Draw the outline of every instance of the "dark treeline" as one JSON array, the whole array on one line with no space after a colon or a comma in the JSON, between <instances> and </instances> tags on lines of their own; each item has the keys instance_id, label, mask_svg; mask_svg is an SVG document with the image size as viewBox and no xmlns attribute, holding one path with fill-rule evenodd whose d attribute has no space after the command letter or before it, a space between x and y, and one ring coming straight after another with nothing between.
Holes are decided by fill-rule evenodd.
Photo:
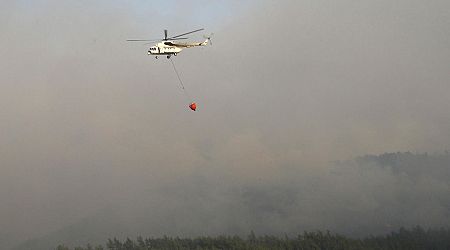
<instances>
[{"instance_id":1,"label":"dark treeline","mask_svg":"<svg viewBox=\"0 0 450 250\"><path fill-rule=\"evenodd\" d=\"M69 248L63 245L58 246L56 250L136 250L159 249L268 249L300 249L304 250L333 249L411 249L450 249L450 229L433 229L425 230L420 227L416 227L412 229L402 229L384 236L372 236L360 239L355 239L328 232L305 232L296 237L256 236L253 232L246 238L242 238L238 236L228 236L185 238L172 237L154 238L145 238L139 237L135 240L127 239L123 241L115 238L108 240L105 246L94 246L89 245L82 247Z\"/></svg>"}]
</instances>

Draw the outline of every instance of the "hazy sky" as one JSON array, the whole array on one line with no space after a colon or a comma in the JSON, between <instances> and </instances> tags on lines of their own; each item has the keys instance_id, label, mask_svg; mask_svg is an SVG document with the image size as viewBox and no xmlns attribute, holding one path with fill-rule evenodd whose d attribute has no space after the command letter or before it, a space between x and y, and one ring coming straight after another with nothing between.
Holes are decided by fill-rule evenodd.
<instances>
[{"instance_id":1,"label":"hazy sky","mask_svg":"<svg viewBox=\"0 0 450 250\"><path fill-rule=\"evenodd\" d=\"M235 196L212 191L203 197L202 203L184 207L178 196L165 195L167 186L183 189L183 197L219 188L229 190L254 183L261 190L269 190L291 173L306 189L312 180L330 182L326 179L314 179L328 172L332 161L349 159L359 155L401 151L422 152L441 152L450 149L450 1L385 0L219 1L95 1L19 0L0 2L0 226L5 244L40 236L76 222L109 206L125 203L162 204L139 214L183 214L214 203L204 213L214 217L214 233L248 230L255 227L276 229L285 227L286 218L250 221L245 225L224 225L231 215L245 216ZM147 45L124 42L129 38L162 38L164 28L172 35L204 27L206 35L213 32L213 46L185 50L173 59L190 94L199 107L197 112L191 112L169 61L147 56ZM311 214L314 209L307 209L302 212L309 228L339 228L341 216L330 212L327 220L314 220L324 214ZM202 232L200 228L213 222L206 221L176 222L157 232L180 234ZM342 182L364 183L349 172L340 177ZM277 197L297 190L295 185L272 194ZM368 172L383 183L393 181L383 174ZM224 204L233 204L232 213L218 208ZM121 209L122 213L139 210L139 205ZM193 40L201 40L201 33L193 36ZM307 197L322 194L317 190ZM204 183L191 189L193 183Z\"/></svg>"}]
</instances>

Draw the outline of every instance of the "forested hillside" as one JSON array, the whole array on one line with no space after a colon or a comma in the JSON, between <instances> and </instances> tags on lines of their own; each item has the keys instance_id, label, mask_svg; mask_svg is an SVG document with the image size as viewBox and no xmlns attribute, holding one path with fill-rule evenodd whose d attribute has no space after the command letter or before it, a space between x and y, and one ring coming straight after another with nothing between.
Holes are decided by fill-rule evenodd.
<instances>
[{"instance_id":1,"label":"forested hillside","mask_svg":"<svg viewBox=\"0 0 450 250\"><path fill-rule=\"evenodd\" d=\"M427 242L435 242L448 236L448 231L401 230L388 236L371 239L368 235L385 235L402 227L410 229L418 225L424 228L448 228L450 224L450 157L449 153L435 154L421 154L402 152L362 156L350 160L331 163L327 167L312 173L304 166L285 168L271 179L238 181L220 172L209 170L181 179L184 181L128 195L127 202L116 202L111 206L63 228L17 245L13 250L47 250L63 244L69 247L104 244L104 249L119 244L118 240L105 244L108 238L124 239L139 235L156 237L156 239L143 241L162 248L166 244L181 244L186 247L201 242L240 244L244 247L251 247L254 242L244 237L252 230L258 235L270 235L274 237L256 238L263 248L264 239L270 239L279 244L283 242L285 233L291 237L305 231L316 232L329 230L334 234L320 233L310 233L289 239L289 244L298 244L300 239L319 238L330 239L347 244L370 244L363 246L373 247L375 243L385 246L406 238ZM192 238L203 235L237 235L241 237ZM163 235L179 236L185 239L163 238ZM131 244L129 240L122 244Z\"/></svg>"},{"instance_id":2,"label":"forested hillside","mask_svg":"<svg viewBox=\"0 0 450 250\"><path fill-rule=\"evenodd\" d=\"M235 236L202 237L194 238L174 238L170 237L156 238L145 238L139 237L135 240L127 239L123 240L111 239L103 246L95 246L75 247L74 250L136 250L159 249L268 249L292 249L315 250L322 249L326 250L331 249L341 249L345 250L352 249L403 249L407 250L422 249L450 249L450 229L429 230L425 230L420 227L416 227L409 230L403 228L386 236L369 237L358 239L348 237L328 232L304 232L296 237L256 236L253 232L246 238ZM70 248L61 245L55 248L58 250L70 250Z\"/></svg>"}]
</instances>

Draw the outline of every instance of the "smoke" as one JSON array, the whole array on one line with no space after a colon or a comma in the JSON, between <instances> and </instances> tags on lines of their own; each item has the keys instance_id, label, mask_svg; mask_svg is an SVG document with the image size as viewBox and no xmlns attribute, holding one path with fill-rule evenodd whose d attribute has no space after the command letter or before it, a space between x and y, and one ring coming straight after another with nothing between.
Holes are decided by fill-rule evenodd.
<instances>
[{"instance_id":1,"label":"smoke","mask_svg":"<svg viewBox=\"0 0 450 250\"><path fill-rule=\"evenodd\" d=\"M326 228L351 234L378 233L400 226L418 224L431 226L448 225L448 183L433 174L423 173L414 181L383 168L365 168L353 163L335 166L331 162L371 153L406 151L419 152L441 152L449 148L449 60L448 3L444 1L376 1L347 1L336 3L328 1L200 2L191 5L168 1L158 9L156 3L107 1L92 2L28 1L1 2L0 80L0 130L2 134L0 145L0 224L2 245L9 246L29 238L39 237L99 214L112 212L125 232L153 235L190 235L222 233L281 233ZM214 34L214 46L186 50L174 59L186 87L198 104L198 113L190 112L168 61L147 57L147 45L125 43L128 38L159 38L166 27L171 35L202 27Z\"/></svg>"}]
</instances>

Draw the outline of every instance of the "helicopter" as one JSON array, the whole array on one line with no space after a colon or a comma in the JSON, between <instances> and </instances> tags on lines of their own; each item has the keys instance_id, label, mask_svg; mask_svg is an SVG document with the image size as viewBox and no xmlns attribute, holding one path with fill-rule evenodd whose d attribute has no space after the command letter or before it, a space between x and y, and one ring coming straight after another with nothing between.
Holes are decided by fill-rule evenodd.
<instances>
[{"instance_id":1,"label":"helicopter","mask_svg":"<svg viewBox=\"0 0 450 250\"><path fill-rule=\"evenodd\" d=\"M202 42L193 42L189 43L185 42L176 42L179 40L184 40L189 38L183 36L204 30L203 28L188 32L178 35L169 37L167 29L164 30L164 38L155 40L155 39L151 40L139 39L128 39L127 41L131 42L142 41L153 42L157 42L155 45L150 47L148 51L148 55L155 55L155 58L158 59L158 56L162 56L165 55L169 60L172 55L175 56L179 53L185 48L188 48L200 46L205 46L208 44L212 44L210 39L212 34L209 36L204 36L205 40Z\"/></svg>"}]
</instances>

